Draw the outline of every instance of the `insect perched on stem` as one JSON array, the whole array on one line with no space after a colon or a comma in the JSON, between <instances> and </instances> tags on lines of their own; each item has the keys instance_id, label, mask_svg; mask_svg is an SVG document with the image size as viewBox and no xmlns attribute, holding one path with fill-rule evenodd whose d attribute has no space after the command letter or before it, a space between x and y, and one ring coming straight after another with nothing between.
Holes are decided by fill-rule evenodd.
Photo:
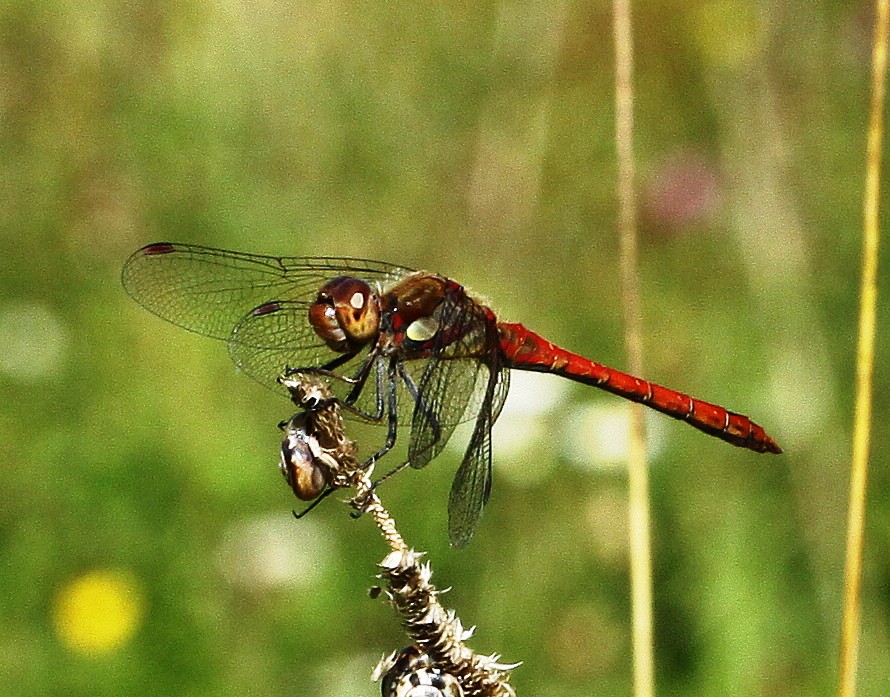
<instances>
[{"instance_id":1,"label":"insect perched on stem","mask_svg":"<svg viewBox=\"0 0 890 697\"><path fill-rule=\"evenodd\" d=\"M557 346L522 325L500 322L491 309L468 294L459 283L443 276L376 261L314 257L269 257L176 243L154 243L134 253L123 267L123 285L137 302L167 320L192 331L226 341L233 361L247 374L272 388L281 388L277 377L289 369L329 376L339 385L342 405L355 415L387 426L387 436L372 462L394 447L399 425L410 424L407 464L422 469L440 453L460 421L475 422L465 456L454 477L448 504L450 539L455 546L464 546L474 533L491 489L491 429L506 398L510 369L552 373L639 402L731 444L762 453L781 453L781 449L762 427L743 415L607 367ZM298 496L310 496L324 481L324 467L307 459L300 421L285 425L287 451L283 450L283 466L291 466L291 484Z\"/></svg>"}]
</instances>

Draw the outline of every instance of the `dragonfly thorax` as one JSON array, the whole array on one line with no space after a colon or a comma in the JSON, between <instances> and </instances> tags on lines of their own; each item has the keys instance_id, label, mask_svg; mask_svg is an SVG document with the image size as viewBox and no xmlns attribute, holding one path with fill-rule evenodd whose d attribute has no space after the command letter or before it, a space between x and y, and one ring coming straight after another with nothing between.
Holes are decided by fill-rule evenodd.
<instances>
[{"instance_id":1,"label":"dragonfly thorax","mask_svg":"<svg viewBox=\"0 0 890 697\"><path fill-rule=\"evenodd\" d=\"M384 350L412 357L426 356L427 352L437 345L441 345L442 309L447 298L464 293L461 287L436 274L418 272L408 276L382 296L380 304L382 308L381 335L386 338Z\"/></svg>"},{"instance_id":2,"label":"dragonfly thorax","mask_svg":"<svg viewBox=\"0 0 890 697\"><path fill-rule=\"evenodd\" d=\"M377 336L380 326L380 312L378 296L367 282L353 277L340 276L326 283L319 291L315 300L309 306L308 315L309 321L317 335L334 351L341 353L353 351L367 344Z\"/></svg>"}]
</instances>

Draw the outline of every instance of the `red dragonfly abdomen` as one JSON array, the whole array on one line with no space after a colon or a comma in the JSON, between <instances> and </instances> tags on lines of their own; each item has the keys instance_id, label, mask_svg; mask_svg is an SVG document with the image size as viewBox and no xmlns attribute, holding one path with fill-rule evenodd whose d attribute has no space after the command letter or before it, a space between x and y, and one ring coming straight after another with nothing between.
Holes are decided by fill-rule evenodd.
<instances>
[{"instance_id":1,"label":"red dragonfly abdomen","mask_svg":"<svg viewBox=\"0 0 890 697\"><path fill-rule=\"evenodd\" d=\"M635 402L641 403L673 418L685 421L697 429L737 446L763 453L782 453L781 449L763 429L746 416L732 412L718 406L613 369L558 347L520 324L498 323L499 345L509 368L552 373L585 384L595 386Z\"/></svg>"}]
</instances>

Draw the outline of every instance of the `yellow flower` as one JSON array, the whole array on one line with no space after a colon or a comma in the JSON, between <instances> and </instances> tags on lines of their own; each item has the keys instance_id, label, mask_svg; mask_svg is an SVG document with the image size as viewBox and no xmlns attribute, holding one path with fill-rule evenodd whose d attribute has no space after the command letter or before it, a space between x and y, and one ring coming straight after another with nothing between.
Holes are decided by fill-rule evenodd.
<instances>
[{"instance_id":1,"label":"yellow flower","mask_svg":"<svg viewBox=\"0 0 890 697\"><path fill-rule=\"evenodd\" d=\"M71 648L82 653L96 655L110 652L120 648L131 638L140 625L144 607L144 599L136 578L131 573L109 570L96 570L84 574L70 582L60 590L55 599L53 611L53 622L56 633L62 642Z\"/></svg>"}]
</instances>

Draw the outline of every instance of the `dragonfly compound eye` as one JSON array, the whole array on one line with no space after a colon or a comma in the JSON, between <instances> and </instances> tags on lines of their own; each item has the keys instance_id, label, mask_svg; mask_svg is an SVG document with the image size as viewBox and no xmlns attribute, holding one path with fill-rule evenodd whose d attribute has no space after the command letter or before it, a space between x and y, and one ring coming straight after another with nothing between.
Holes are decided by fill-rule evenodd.
<instances>
[{"instance_id":1,"label":"dragonfly compound eye","mask_svg":"<svg viewBox=\"0 0 890 697\"><path fill-rule=\"evenodd\" d=\"M345 353L365 345L378 335L380 322L380 313L378 299L368 283L354 277L340 276L326 283L319 291L315 301L311 303L308 310L310 323L315 331L327 344L334 351Z\"/></svg>"}]
</instances>

